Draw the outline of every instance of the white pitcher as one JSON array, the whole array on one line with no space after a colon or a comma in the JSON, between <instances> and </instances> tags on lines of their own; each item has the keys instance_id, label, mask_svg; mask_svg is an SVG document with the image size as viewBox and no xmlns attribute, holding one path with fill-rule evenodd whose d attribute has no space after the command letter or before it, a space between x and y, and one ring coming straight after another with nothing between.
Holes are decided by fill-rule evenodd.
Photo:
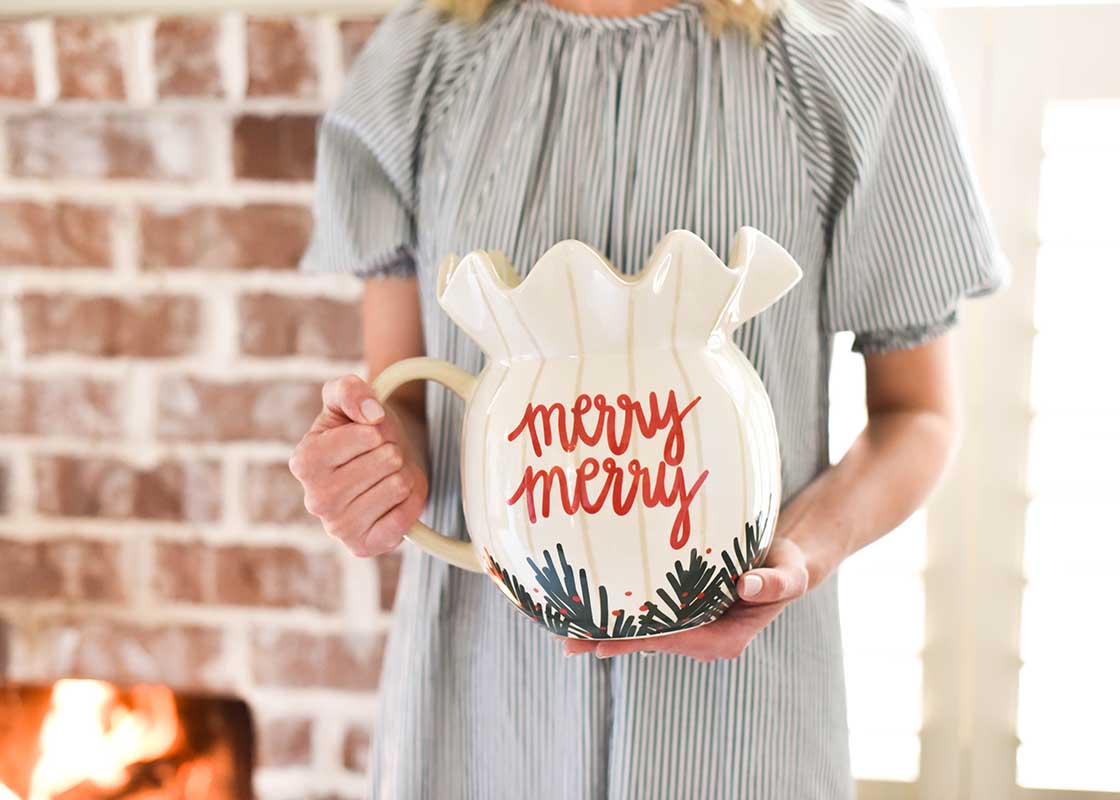
<instances>
[{"instance_id":1,"label":"white pitcher","mask_svg":"<svg viewBox=\"0 0 1120 800\"><path fill-rule=\"evenodd\" d=\"M374 393L384 401L397 386L414 379L436 379L466 402L462 431L462 497L470 543L449 539L417 522L407 536L432 554L465 569L486 572L518 608L559 636L597 639L654 636L698 626L717 618L734 600L737 578L763 561L772 538L781 496L779 449L772 408L760 378L730 334L782 296L801 278L802 270L779 244L751 227L741 227L727 265L698 237L685 229L666 233L638 276L622 276L597 249L574 239L553 244L522 281L502 253L481 250L443 260L436 291L441 308L486 352L487 364L477 377L441 360L414 357L389 366L373 382Z\"/></svg>"}]
</instances>

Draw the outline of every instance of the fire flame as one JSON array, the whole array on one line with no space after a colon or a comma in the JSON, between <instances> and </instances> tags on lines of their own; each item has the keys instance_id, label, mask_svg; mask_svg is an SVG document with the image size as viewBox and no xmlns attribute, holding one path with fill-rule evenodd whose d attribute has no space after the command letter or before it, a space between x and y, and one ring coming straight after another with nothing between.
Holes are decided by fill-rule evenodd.
<instances>
[{"instance_id":1,"label":"fire flame","mask_svg":"<svg viewBox=\"0 0 1120 800\"><path fill-rule=\"evenodd\" d=\"M33 771L28 800L48 800L87 780L102 789L118 788L128 783L128 766L156 758L171 751L181 734L173 692L162 686L137 686L125 692L97 680L61 680L53 686L50 709L40 729L40 757Z\"/></svg>"}]
</instances>

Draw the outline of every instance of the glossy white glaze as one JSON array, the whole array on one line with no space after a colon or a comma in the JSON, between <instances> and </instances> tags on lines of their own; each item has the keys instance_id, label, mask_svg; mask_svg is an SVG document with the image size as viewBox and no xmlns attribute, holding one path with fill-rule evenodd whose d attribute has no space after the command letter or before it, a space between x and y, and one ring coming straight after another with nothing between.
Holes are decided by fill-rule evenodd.
<instances>
[{"instance_id":1,"label":"glossy white glaze","mask_svg":"<svg viewBox=\"0 0 1120 800\"><path fill-rule=\"evenodd\" d=\"M406 379L424 375L445 381L467 399L462 438L462 482L464 511L476 558L511 600L555 633L576 637L617 638L662 634L711 621L731 602L733 580L766 557L781 495L778 441L772 410L761 380L730 334L783 295L801 278L801 270L783 248L751 227L738 230L728 266L693 233L677 229L664 236L638 276L622 276L596 249L573 239L554 244L521 280L501 253L480 251L444 259L436 295L447 314L480 345L489 359L477 382L449 365L421 364ZM414 538L437 554L470 568L471 555L419 527ZM401 381L386 375L385 394Z\"/></svg>"}]
</instances>

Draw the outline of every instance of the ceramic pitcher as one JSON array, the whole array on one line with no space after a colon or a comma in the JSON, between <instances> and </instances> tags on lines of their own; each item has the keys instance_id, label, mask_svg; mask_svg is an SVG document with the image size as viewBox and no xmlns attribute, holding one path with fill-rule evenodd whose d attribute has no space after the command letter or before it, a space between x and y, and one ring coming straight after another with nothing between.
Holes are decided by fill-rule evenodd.
<instances>
[{"instance_id":1,"label":"ceramic pitcher","mask_svg":"<svg viewBox=\"0 0 1120 800\"><path fill-rule=\"evenodd\" d=\"M514 605L555 634L576 638L635 638L679 631L714 620L734 601L737 578L763 561L774 531L781 494L778 437L770 403L757 372L731 338L734 330L778 299L800 279L802 271L783 247L750 226L738 230L727 266L700 238L685 229L666 233L638 275L622 276L597 249L574 239L553 244L522 280L501 252L477 250L461 258L451 253L439 269L437 296L442 309L485 351L487 363L479 376L432 358L411 358L389 366L372 384L382 400L406 380L429 379L442 383L465 401L461 446L462 503L471 542L452 540L417 522L407 536L420 546L457 566L486 573Z\"/></svg>"}]
</instances>

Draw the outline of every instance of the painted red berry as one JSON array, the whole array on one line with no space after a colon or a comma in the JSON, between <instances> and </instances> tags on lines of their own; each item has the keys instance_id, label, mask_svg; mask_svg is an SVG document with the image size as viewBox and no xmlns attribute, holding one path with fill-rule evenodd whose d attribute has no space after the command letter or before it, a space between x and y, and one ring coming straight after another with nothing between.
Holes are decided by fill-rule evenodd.
<instances>
[{"instance_id":1,"label":"painted red berry","mask_svg":"<svg viewBox=\"0 0 1120 800\"><path fill-rule=\"evenodd\" d=\"M579 596L577 595L572 595L572 600L577 603L581 602Z\"/></svg>"},{"instance_id":2,"label":"painted red berry","mask_svg":"<svg viewBox=\"0 0 1120 800\"><path fill-rule=\"evenodd\" d=\"M618 616L622 614L622 610L615 610L611 612L614 616Z\"/></svg>"},{"instance_id":3,"label":"painted red berry","mask_svg":"<svg viewBox=\"0 0 1120 800\"><path fill-rule=\"evenodd\" d=\"M705 597L705 592L702 591L698 593L698 598L701 599Z\"/></svg>"},{"instance_id":4,"label":"painted red berry","mask_svg":"<svg viewBox=\"0 0 1120 800\"><path fill-rule=\"evenodd\" d=\"M539 587L534 587L533 591L539 593L540 591Z\"/></svg>"},{"instance_id":5,"label":"painted red berry","mask_svg":"<svg viewBox=\"0 0 1120 800\"><path fill-rule=\"evenodd\" d=\"M687 597L689 593L685 591L686 592L682 592L681 595L683 597Z\"/></svg>"},{"instance_id":6,"label":"painted red berry","mask_svg":"<svg viewBox=\"0 0 1120 800\"><path fill-rule=\"evenodd\" d=\"M626 591L625 594L626 596L630 596L632 595L632 591Z\"/></svg>"},{"instance_id":7,"label":"painted red berry","mask_svg":"<svg viewBox=\"0 0 1120 800\"><path fill-rule=\"evenodd\" d=\"M649 608L647 604L642 604L639 608L639 610L644 612L649 610Z\"/></svg>"},{"instance_id":8,"label":"painted red berry","mask_svg":"<svg viewBox=\"0 0 1120 800\"><path fill-rule=\"evenodd\" d=\"M706 554L710 554L712 551L712 547L711 549L710 547L705 550Z\"/></svg>"}]
</instances>

